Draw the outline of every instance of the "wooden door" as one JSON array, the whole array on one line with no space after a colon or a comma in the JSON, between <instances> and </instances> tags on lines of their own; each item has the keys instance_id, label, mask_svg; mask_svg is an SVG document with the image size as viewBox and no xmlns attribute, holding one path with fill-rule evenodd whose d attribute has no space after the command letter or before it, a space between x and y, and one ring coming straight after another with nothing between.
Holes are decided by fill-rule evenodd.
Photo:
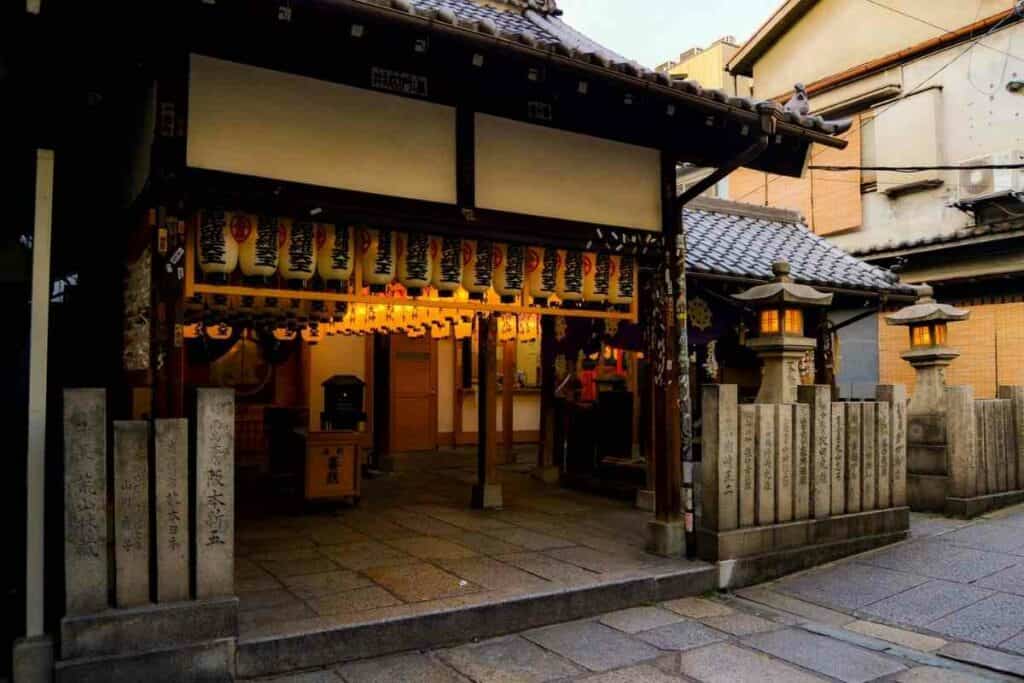
<instances>
[{"instance_id":1,"label":"wooden door","mask_svg":"<svg viewBox=\"0 0 1024 683\"><path fill-rule=\"evenodd\" d=\"M437 346L435 341L428 337L413 339L397 334L390 337L390 451L395 452L433 450L437 445Z\"/></svg>"}]
</instances>

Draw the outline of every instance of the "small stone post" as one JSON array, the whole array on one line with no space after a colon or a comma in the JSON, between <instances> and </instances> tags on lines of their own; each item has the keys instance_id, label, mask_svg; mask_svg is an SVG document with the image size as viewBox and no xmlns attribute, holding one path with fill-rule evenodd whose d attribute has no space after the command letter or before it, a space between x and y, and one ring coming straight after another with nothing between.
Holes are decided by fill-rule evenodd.
<instances>
[{"instance_id":1,"label":"small stone post","mask_svg":"<svg viewBox=\"0 0 1024 683\"><path fill-rule=\"evenodd\" d=\"M884 509L891 507L892 491L892 481L891 450L892 444L891 425L892 409L890 404L880 401L876 406L876 444L877 468L877 508Z\"/></svg>"},{"instance_id":2,"label":"small stone post","mask_svg":"<svg viewBox=\"0 0 1024 683\"><path fill-rule=\"evenodd\" d=\"M756 482L757 460L756 454L757 434L757 411L755 405L740 405L739 410L739 523L741 527L749 527L754 526L756 518L755 511L755 504L757 496Z\"/></svg>"},{"instance_id":3,"label":"small stone post","mask_svg":"<svg viewBox=\"0 0 1024 683\"><path fill-rule=\"evenodd\" d=\"M1010 400L1011 404L1011 415L1015 437L1014 442L1015 448L1011 456L1011 460L1016 469L1016 485L1018 489L1024 489L1024 386L1001 386L998 390L999 397Z\"/></svg>"},{"instance_id":4,"label":"small stone post","mask_svg":"<svg viewBox=\"0 0 1024 683\"><path fill-rule=\"evenodd\" d=\"M157 571L157 602L187 601L189 595L189 516L190 504L188 470L188 421L184 419L156 419L155 424L156 557Z\"/></svg>"},{"instance_id":5,"label":"small stone post","mask_svg":"<svg viewBox=\"0 0 1024 683\"><path fill-rule=\"evenodd\" d=\"M811 421L809 405L800 403L793 406L794 415L793 419L794 486L794 519L799 520L809 519L811 510L812 466ZM825 475L825 487L828 488L827 467Z\"/></svg>"},{"instance_id":6,"label":"small stone post","mask_svg":"<svg viewBox=\"0 0 1024 683\"><path fill-rule=\"evenodd\" d=\"M907 447L907 402L905 385L879 385L876 391L877 399L889 405L890 413L891 444L890 449L891 483L891 506L896 507L904 507L907 503L907 487L906 483L907 467L906 457Z\"/></svg>"},{"instance_id":7,"label":"small stone post","mask_svg":"<svg viewBox=\"0 0 1024 683\"><path fill-rule=\"evenodd\" d=\"M776 404L759 404L755 406L757 412L756 475L757 480L756 491L756 525L761 526L773 524L775 520L776 475L775 471L776 433Z\"/></svg>"},{"instance_id":8,"label":"small stone post","mask_svg":"<svg viewBox=\"0 0 1024 683\"><path fill-rule=\"evenodd\" d=\"M875 509L877 504L877 471L876 434L876 419L877 405L872 402L866 402L861 405L862 436L861 441L862 456L861 477L861 494L862 510L867 511Z\"/></svg>"},{"instance_id":9,"label":"small stone post","mask_svg":"<svg viewBox=\"0 0 1024 683\"><path fill-rule=\"evenodd\" d=\"M831 387L824 385L800 386L798 390L800 402L809 406L810 415L811 463L811 510L815 519L824 519L835 513L832 504L832 431L830 422L832 413L831 394Z\"/></svg>"},{"instance_id":10,"label":"small stone post","mask_svg":"<svg viewBox=\"0 0 1024 683\"><path fill-rule=\"evenodd\" d=\"M234 563L234 391L229 389L201 388L197 390L196 445L196 535L195 543L196 598L204 598L233 595Z\"/></svg>"},{"instance_id":11,"label":"small stone post","mask_svg":"<svg viewBox=\"0 0 1024 683\"><path fill-rule=\"evenodd\" d=\"M945 411L947 423L950 487L950 495L959 498L968 498L977 495L977 486L976 439L975 432L976 424L973 388L969 386L952 386L945 389Z\"/></svg>"},{"instance_id":12,"label":"small stone post","mask_svg":"<svg viewBox=\"0 0 1024 683\"><path fill-rule=\"evenodd\" d=\"M858 403L850 403L846 407L846 512L851 513L860 512L862 508L861 483L861 440L862 436L861 425L862 405Z\"/></svg>"},{"instance_id":13,"label":"small stone post","mask_svg":"<svg viewBox=\"0 0 1024 683\"><path fill-rule=\"evenodd\" d=\"M793 483L794 477L793 436L793 404L780 404L775 406L776 417L775 432L776 436L775 459L775 520L780 523L793 521L794 499Z\"/></svg>"},{"instance_id":14,"label":"small stone post","mask_svg":"<svg viewBox=\"0 0 1024 683\"><path fill-rule=\"evenodd\" d=\"M831 478L831 514L835 516L845 514L846 508L846 404L834 401L831 405L831 461L832 465Z\"/></svg>"},{"instance_id":15,"label":"small stone post","mask_svg":"<svg viewBox=\"0 0 1024 683\"><path fill-rule=\"evenodd\" d=\"M703 512L702 521L705 528L714 531L729 531L739 527L737 452L737 385L708 385L703 388L702 402L703 422L703 450L702 471L703 493Z\"/></svg>"},{"instance_id":16,"label":"small stone post","mask_svg":"<svg viewBox=\"0 0 1024 683\"><path fill-rule=\"evenodd\" d=\"M114 421L114 497L115 575L116 603L118 607L131 607L145 604L150 601L149 565L150 557L149 508L149 467L148 458L149 424L144 421Z\"/></svg>"}]
</instances>

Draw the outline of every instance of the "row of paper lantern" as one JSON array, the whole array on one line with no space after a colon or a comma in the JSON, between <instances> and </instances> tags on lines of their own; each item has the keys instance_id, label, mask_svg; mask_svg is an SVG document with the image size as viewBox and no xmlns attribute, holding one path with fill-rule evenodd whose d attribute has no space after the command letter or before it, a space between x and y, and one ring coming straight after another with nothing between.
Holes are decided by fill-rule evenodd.
<instances>
[{"instance_id":1,"label":"row of paper lantern","mask_svg":"<svg viewBox=\"0 0 1024 683\"><path fill-rule=\"evenodd\" d=\"M325 288L344 291L355 270L356 257L361 259L363 284L378 293L395 281L403 285L411 296L417 296L430 287L441 297L450 297L462 288L474 299L482 299L491 288L508 304L527 293L541 306L556 295L561 301L628 306L634 301L634 257L427 235L413 232L405 233L384 229L297 221L287 218L269 218L247 213L214 210L201 213L197 241L198 266L208 282L225 282L237 269L249 283L265 283L278 274L293 287L304 287L318 275Z\"/></svg>"}]
</instances>

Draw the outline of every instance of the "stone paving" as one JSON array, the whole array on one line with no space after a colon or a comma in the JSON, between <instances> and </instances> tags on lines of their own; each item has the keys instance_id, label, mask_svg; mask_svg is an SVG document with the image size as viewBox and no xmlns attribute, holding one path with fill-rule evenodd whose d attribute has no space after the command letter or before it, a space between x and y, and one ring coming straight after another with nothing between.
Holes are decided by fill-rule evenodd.
<instances>
[{"instance_id":1,"label":"stone paving","mask_svg":"<svg viewBox=\"0 0 1024 683\"><path fill-rule=\"evenodd\" d=\"M610 500L541 484L528 476L536 448L519 451L521 463L502 466L506 506L502 511L481 512L469 509L470 485L475 479L475 454L468 450L413 454L397 459L394 474L365 481L361 505L313 514L246 517L238 521L236 549L236 588L240 601L240 628L242 641L345 626L566 589L581 588L625 578L666 572L699 565L661 558L645 553L647 513L633 509L627 502Z\"/></svg>"}]
</instances>

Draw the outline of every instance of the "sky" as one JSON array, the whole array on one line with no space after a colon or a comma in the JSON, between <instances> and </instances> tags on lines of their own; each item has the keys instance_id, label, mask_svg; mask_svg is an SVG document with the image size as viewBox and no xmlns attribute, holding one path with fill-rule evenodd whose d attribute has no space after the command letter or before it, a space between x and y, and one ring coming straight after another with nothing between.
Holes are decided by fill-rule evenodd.
<instances>
[{"instance_id":1,"label":"sky","mask_svg":"<svg viewBox=\"0 0 1024 683\"><path fill-rule=\"evenodd\" d=\"M765 19L781 4L783 0L558 0L558 7L564 11L563 19L570 25L607 47L650 68L669 60L677 59L680 53L694 46L705 47L724 35L733 35L742 44Z\"/></svg>"}]
</instances>

